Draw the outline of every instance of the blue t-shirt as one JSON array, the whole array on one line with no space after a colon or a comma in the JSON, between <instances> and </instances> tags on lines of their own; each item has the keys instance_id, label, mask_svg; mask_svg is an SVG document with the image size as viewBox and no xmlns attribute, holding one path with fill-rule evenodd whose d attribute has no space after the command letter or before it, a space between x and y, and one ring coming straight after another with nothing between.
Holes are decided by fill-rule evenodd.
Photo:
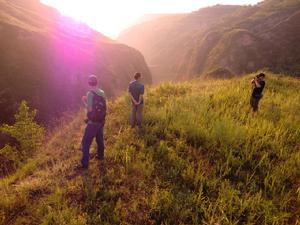
<instances>
[{"instance_id":1,"label":"blue t-shirt","mask_svg":"<svg viewBox=\"0 0 300 225\"><path fill-rule=\"evenodd\" d=\"M145 94L144 93L144 85L138 81L136 80L129 82L129 91L133 97L138 103L140 96L141 95ZM142 105L143 103L143 99L141 103Z\"/></svg>"}]
</instances>

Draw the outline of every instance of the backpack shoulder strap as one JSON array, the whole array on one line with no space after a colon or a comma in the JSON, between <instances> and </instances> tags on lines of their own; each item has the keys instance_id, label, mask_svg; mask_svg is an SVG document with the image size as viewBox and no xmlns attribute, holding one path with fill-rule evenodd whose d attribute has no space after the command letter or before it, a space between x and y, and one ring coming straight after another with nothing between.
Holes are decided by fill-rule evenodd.
<instances>
[{"instance_id":1,"label":"backpack shoulder strap","mask_svg":"<svg viewBox=\"0 0 300 225\"><path fill-rule=\"evenodd\" d=\"M95 95L97 95L97 93L95 91L91 90L90 91L91 93Z\"/></svg>"},{"instance_id":2,"label":"backpack shoulder strap","mask_svg":"<svg viewBox=\"0 0 300 225\"><path fill-rule=\"evenodd\" d=\"M98 95L95 91L92 90L89 92L93 93L94 96L97 96L104 99L105 101L105 97L101 95Z\"/></svg>"}]
</instances>

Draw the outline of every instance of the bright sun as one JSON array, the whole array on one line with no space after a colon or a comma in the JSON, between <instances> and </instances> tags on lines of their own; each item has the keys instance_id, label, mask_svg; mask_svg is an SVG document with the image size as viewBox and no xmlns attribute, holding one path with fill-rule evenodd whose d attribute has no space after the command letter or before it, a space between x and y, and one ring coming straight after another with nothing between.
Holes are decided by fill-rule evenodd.
<instances>
[{"instance_id":1,"label":"bright sun","mask_svg":"<svg viewBox=\"0 0 300 225\"><path fill-rule=\"evenodd\" d=\"M63 14L71 17L77 20L85 23L102 33L113 38L117 37L120 31L124 29L134 23L142 13L138 6L132 7L129 5L127 1L111 0L107 1L95 0L64 0L66 1L58 0L40 0L45 4L49 5L56 8Z\"/></svg>"}]
</instances>

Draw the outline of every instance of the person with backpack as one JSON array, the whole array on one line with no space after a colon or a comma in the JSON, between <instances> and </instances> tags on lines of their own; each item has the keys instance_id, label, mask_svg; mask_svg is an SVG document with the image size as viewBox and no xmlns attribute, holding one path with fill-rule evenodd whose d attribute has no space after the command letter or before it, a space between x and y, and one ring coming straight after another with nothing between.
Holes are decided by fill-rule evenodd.
<instances>
[{"instance_id":1,"label":"person with backpack","mask_svg":"<svg viewBox=\"0 0 300 225\"><path fill-rule=\"evenodd\" d=\"M132 106L130 120L131 127L133 128L137 125L140 129L141 127L143 114L144 102L143 96L144 94L144 85L140 82L141 76L141 74L140 73L136 73L134 76L134 80L129 83L129 87L128 90L130 94Z\"/></svg>"},{"instance_id":2,"label":"person with backpack","mask_svg":"<svg viewBox=\"0 0 300 225\"><path fill-rule=\"evenodd\" d=\"M96 139L97 147L97 154L96 158L100 160L104 160L104 139L103 130L105 122L106 112L106 99L104 91L97 87L98 83L97 77L94 75L90 75L88 79L88 84L90 89L87 93L87 95L82 97L82 100L87 110L87 118L85 122L87 123L82 140L82 156L81 163L80 167L84 169L88 168L89 161L90 155L90 147L94 138Z\"/></svg>"},{"instance_id":3,"label":"person with backpack","mask_svg":"<svg viewBox=\"0 0 300 225\"><path fill-rule=\"evenodd\" d=\"M261 73L254 77L254 78L251 82L253 86L253 89L250 101L251 108L252 106L253 113L255 113L259 110L258 109L259 102L263 95L262 94L263 91L265 86L265 80L264 82L265 74L263 73Z\"/></svg>"}]
</instances>

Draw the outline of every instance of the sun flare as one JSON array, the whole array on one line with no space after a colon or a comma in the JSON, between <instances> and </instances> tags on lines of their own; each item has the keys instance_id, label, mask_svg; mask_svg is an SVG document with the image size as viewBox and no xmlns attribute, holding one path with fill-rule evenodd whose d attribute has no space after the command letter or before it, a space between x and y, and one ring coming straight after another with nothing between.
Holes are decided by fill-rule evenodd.
<instances>
[{"instance_id":1,"label":"sun flare","mask_svg":"<svg viewBox=\"0 0 300 225\"><path fill-rule=\"evenodd\" d=\"M197 10L202 7L211 6L217 4L255 4L261 0L184 0L186 1L178 0L163 0L159 1L141 0L111 0L107 1L99 0L39 0L43 3L56 8L64 15L69 16L79 21L86 23L91 27L108 36L114 38L116 38L121 31L136 23L140 17L146 14L175 13L184 13Z\"/></svg>"},{"instance_id":2,"label":"sun flare","mask_svg":"<svg viewBox=\"0 0 300 225\"><path fill-rule=\"evenodd\" d=\"M57 0L41 0L41 2L45 4L50 5L56 8L64 15L69 16L73 18L78 21L83 22L87 24L91 27L103 33L108 36L113 37L117 37L120 31L131 25L141 14L141 9L140 11L137 7L131 8L126 1L122 2L115 0L106 1L90 0L65 1Z\"/></svg>"}]
</instances>

